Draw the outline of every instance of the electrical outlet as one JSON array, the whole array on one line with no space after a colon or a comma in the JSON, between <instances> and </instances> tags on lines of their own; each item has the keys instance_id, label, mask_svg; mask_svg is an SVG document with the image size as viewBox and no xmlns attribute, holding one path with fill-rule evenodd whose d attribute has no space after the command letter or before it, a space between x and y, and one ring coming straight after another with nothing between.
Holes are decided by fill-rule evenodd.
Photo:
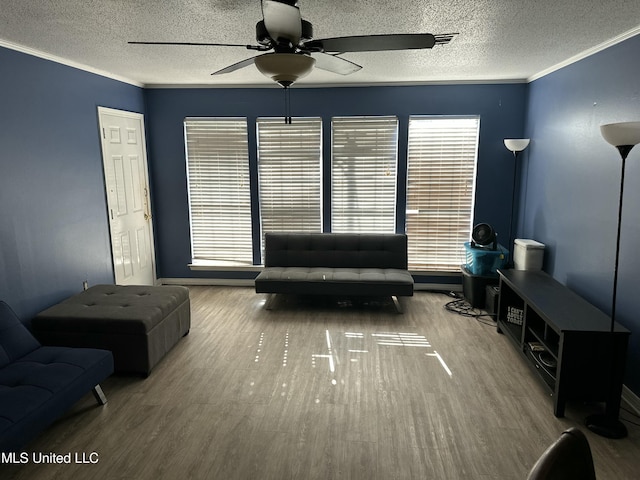
<instances>
[{"instance_id":1,"label":"electrical outlet","mask_svg":"<svg viewBox=\"0 0 640 480\"><path fill-rule=\"evenodd\" d=\"M83 282L83 290L85 290L85 292L88 288L88 281L86 280L84 281Z\"/></svg>"}]
</instances>

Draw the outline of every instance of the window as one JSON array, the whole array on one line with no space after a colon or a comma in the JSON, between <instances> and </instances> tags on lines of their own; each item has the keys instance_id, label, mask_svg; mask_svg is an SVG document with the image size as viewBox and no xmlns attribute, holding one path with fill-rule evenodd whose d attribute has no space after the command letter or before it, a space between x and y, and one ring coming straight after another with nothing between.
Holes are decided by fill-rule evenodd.
<instances>
[{"instance_id":1,"label":"window","mask_svg":"<svg viewBox=\"0 0 640 480\"><path fill-rule=\"evenodd\" d=\"M192 259L194 263L201 261L213 261L233 265L251 265L253 261L251 219L250 187L248 155L247 123L245 118L204 119L188 118L184 121L186 150L192 250Z\"/></svg>"},{"instance_id":2,"label":"window","mask_svg":"<svg viewBox=\"0 0 640 480\"><path fill-rule=\"evenodd\" d=\"M398 122L396 117L333 117L332 125L332 231L358 233L362 232L395 233L396 180L398 132Z\"/></svg>"},{"instance_id":3,"label":"window","mask_svg":"<svg viewBox=\"0 0 640 480\"><path fill-rule=\"evenodd\" d=\"M321 232L321 194L322 120L318 118L296 118L292 124L285 124L281 118L274 119L260 118L257 122L259 184L259 198L261 218L262 238L266 232Z\"/></svg>"},{"instance_id":4,"label":"window","mask_svg":"<svg viewBox=\"0 0 640 480\"><path fill-rule=\"evenodd\" d=\"M397 225L398 119L394 116L332 117L331 165L323 165L323 120L319 118L296 118L289 126L279 118L256 118L257 163L250 166L247 118L186 118L184 122L191 232L192 262L195 268L249 266L259 262L265 232L323 232L323 212L331 216L331 231L350 233L394 233ZM407 154L407 184L406 225L410 269L417 271L457 271L465 261L464 243L469 239L472 222L479 126L479 117L437 117L415 116L409 118ZM331 188L331 202L322 195ZM330 179L322 176L330 166ZM252 220L252 212L261 218Z\"/></svg>"},{"instance_id":5,"label":"window","mask_svg":"<svg viewBox=\"0 0 640 480\"><path fill-rule=\"evenodd\" d=\"M479 118L410 117L409 122L407 203L406 229L408 237L409 268L414 270L433 271L458 271L465 258L464 244L470 237L472 219L479 126Z\"/></svg>"}]
</instances>

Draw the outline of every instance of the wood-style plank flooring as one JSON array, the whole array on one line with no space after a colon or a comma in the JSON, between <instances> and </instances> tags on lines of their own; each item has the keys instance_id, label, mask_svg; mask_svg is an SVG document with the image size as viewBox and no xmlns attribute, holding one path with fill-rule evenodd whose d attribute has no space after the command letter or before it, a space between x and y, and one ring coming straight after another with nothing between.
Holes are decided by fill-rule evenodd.
<instances>
[{"instance_id":1,"label":"wood-style plank flooring","mask_svg":"<svg viewBox=\"0 0 640 480\"><path fill-rule=\"evenodd\" d=\"M263 309L265 297L246 287L191 287L192 329L146 379L114 375L102 384L109 403L100 408L89 393L68 414L27 446L27 452L81 455L98 463L0 465L1 479L218 479L222 480L281 479L523 479L540 454L569 426L581 426L585 416L595 411L597 406L568 404L565 419L554 418L551 396L506 338L496 333L495 327L447 311L442 307L451 299L440 293L421 292L401 301L405 314L397 314L391 301L357 305L320 299L277 296L270 311ZM599 479L634 479L640 476L640 427L629 424L629 437L622 440L607 440L584 430L590 442Z\"/></svg>"}]
</instances>

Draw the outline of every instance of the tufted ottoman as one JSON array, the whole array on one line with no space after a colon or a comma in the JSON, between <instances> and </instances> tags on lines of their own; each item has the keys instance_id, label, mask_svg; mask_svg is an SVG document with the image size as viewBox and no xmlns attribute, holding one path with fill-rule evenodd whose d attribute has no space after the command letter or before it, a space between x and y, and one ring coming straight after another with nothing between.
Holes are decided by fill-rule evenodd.
<instances>
[{"instance_id":1,"label":"tufted ottoman","mask_svg":"<svg viewBox=\"0 0 640 480\"><path fill-rule=\"evenodd\" d=\"M139 373L147 376L153 368L176 343L190 331L190 304L188 288L179 286L136 286L96 285L38 314L32 321L32 331L43 344L98 348L113 351L115 372Z\"/></svg>"}]
</instances>

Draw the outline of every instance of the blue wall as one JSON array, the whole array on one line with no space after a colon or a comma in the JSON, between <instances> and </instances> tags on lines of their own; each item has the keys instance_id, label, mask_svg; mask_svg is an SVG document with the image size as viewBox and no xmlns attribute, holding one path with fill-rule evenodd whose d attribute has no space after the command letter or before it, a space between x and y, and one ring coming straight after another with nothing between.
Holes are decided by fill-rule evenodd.
<instances>
[{"instance_id":1,"label":"blue wall","mask_svg":"<svg viewBox=\"0 0 640 480\"><path fill-rule=\"evenodd\" d=\"M25 320L42 309L82 289L82 282L87 279L90 284L113 282L113 276L98 126L97 105L143 112L143 89L8 49L0 48L0 233L0 299L5 301Z\"/></svg>"},{"instance_id":2,"label":"blue wall","mask_svg":"<svg viewBox=\"0 0 640 480\"><path fill-rule=\"evenodd\" d=\"M622 121L639 121L640 114L640 35L535 81L530 84L526 133L533 141L524 156L519 231L522 237L533 238L546 244L545 271L607 313L611 313L611 305L621 167L618 151L603 140L599 130L601 124ZM636 147L628 157L625 180L617 311L617 320L632 331L625 384L640 395L640 297L637 286L640 267L640 147Z\"/></svg>"},{"instance_id":3,"label":"blue wall","mask_svg":"<svg viewBox=\"0 0 640 480\"><path fill-rule=\"evenodd\" d=\"M318 116L324 118L325 146L330 145L330 121L332 116L349 115L397 115L400 121L399 172L406 170L406 138L401 135L407 129L409 115L480 115L481 121L475 216L476 222L488 222L506 239L510 212L514 162L501 141L506 137L520 137L523 133L527 86L523 84L485 85L315 88L291 88L292 116ZM217 277L222 278L253 278L256 273L218 272L192 272L187 265L191 262L184 146L182 123L186 116L240 116L248 118L250 131L254 130L255 118L261 116L282 116L284 109L283 91L279 88L257 89L149 89L145 91L148 116L148 135L151 178L154 203L158 276L165 278ZM400 185L399 198L404 201L404 185ZM329 161L329 148L325 148L325 166Z\"/></svg>"}]
</instances>

